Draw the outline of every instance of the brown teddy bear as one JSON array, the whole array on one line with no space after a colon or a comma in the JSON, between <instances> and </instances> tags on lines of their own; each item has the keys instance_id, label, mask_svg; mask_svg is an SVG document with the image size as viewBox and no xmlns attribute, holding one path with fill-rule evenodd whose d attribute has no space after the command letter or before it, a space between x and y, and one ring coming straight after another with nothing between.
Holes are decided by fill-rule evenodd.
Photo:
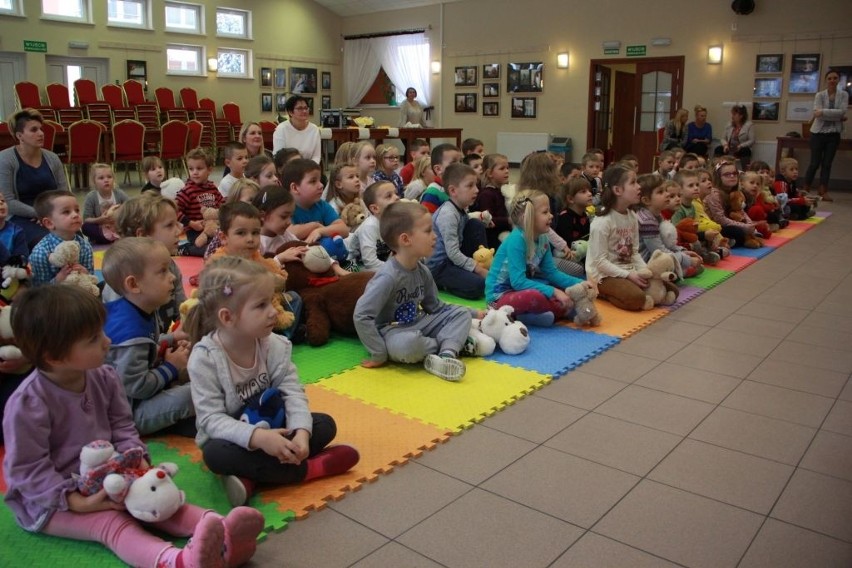
<instances>
[{"instance_id":1,"label":"brown teddy bear","mask_svg":"<svg viewBox=\"0 0 852 568\"><path fill-rule=\"evenodd\" d=\"M340 217L349 228L350 232L355 231L366 218L366 212L367 210L363 202L360 198L356 198L353 202L346 205L340 210Z\"/></svg>"},{"instance_id":2,"label":"brown teddy bear","mask_svg":"<svg viewBox=\"0 0 852 568\"><path fill-rule=\"evenodd\" d=\"M195 246L199 248L203 248L207 246L210 240L212 240L219 230L219 210L212 207L202 207L202 214L203 230L195 239Z\"/></svg>"},{"instance_id":3,"label":"brown teddy bear","mask_svg":"<svg viewBox=\"0 0 852 568\"><path fill-rule=\"evenodd\" d=\"M678 279L677 272L677 261L673 255L658 249L654 251L647 263L648 268L638 271L639 276L648 280L648 286L645 290L646 298L644 309L649 310L658 305L673 305L679 294L679 288L673 283Z\"/></svg>"},{"instance_id":4,"label":"brown teddy bear","mask_svg":"<svg viewBox=\"0 0 852 568\"><path fill-rule=\"evenodd\" d=\"M332 330L350 336L356 335L353 317L356 302L363 294L367 284L375 273L367 271L356 272L342 277L337 277L331 269L321 273L310 272L302 261L289 261L284 264L288 275L288 289L298 292L303 301L304 316L307 343L313 346L320 346L328 342ZM275 254L294 246L306 246L305 242L293 241L282 246Z\"/></svg>"},{"instance_id":5,"label":"brown teddy bear","mask_svg":"<svg viewBox=\"0 0 852 568\"><path fill-rule=\"evenodd\" d=\"M732 190L729 195L729 203L730 209L729 218L735 221L743 223L747 223L751 222L744 210L746 201L743 192L739 190ZM753 233L746 233L745 241L742 245L746 248L754 249L762 247L764 243L762 239L758 237ZM763 229L768 232L769 230L768 224L762 221ZM755 229L762 234L766 235L756 223ZM770 231L768 236L772 236Z\"/></svg>"}]
</instances>

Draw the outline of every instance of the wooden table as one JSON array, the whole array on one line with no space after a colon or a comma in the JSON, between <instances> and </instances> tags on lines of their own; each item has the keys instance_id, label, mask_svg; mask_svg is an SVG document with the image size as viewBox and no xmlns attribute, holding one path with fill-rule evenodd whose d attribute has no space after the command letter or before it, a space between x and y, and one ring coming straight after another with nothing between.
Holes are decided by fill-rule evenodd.
<instances>
[{"instance_id":1,"label":"wooden table","mask_svg":"<svg viewBox=\"0 0 852 568\"><path fill-rule=\"evenodd\" d=\"M776 171L780 171L778 164L782 156L783 149L790 149L789 156L793 158L795 149L807 149L810 147L808 138L782 136L784 137L777 137L777 142L775 166ZM852 150L852 139L841 139L839 144L838 149L848 151ZM802 163L799 170L803 172L806 168Z\"/></svg>"}]
</instances>

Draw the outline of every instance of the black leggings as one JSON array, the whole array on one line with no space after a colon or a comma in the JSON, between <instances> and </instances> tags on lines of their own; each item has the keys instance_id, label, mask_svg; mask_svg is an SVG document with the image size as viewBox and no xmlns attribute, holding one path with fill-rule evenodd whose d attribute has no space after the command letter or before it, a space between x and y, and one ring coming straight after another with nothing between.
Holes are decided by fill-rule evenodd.
<instances>
[{"instance_id":1,"label":"black leggings","mask_svg":"<svg viewBox=\"0 0 852 568\"><path fill-rule=\"evenodd\" d=\"M204 462L213 473L224 475L233 475L264 484L282 485L299 483L305 478L307 471L306 459L300 465L283 464L275 457L271 456L260 450L251 451L231 442L219 439L210 439L202 449ZM313 421L313 429L309 444L309 457L314 456L323 450L336 436L336 423L330 415L319 413L312 413Z\"/></svg>"},{"instance_id":2,"label":"black leggings","mask_svg":"<svg viewBox=\"0 0 852 568\"><path fill-rule=\"evenodd\" d=\"M820 186L827 189L830 178L832 163L840 142L840 133L811 133L809 140L811 155L810 163L807 170L805 178L806 186L811 188L817 169L820 169Z\"/></svg>"},{"instance_id":3,"label":"black leggings","mask_svg":"<svg viewBox=\"0 0 852 568\"><path fill-rule=\"evenodd\" d=\"M743 228L731 225L723 226L721 232L722 236L727 237L725 238L736 240L736 247L742 247L745 241L747 234Z\"/></svg>"}]
</instances>

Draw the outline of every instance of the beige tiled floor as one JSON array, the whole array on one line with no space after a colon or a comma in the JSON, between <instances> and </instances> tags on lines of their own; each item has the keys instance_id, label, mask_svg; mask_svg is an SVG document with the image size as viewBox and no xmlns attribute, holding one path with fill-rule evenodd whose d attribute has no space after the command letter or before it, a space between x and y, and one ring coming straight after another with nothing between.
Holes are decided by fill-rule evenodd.
<instances>
[{"instance_id":1,"label":"beige tiled floor","mask_svg":"<svg viewBox=\"0 0 852 568\"><path fill-rule=\"evenodd\" d=\"M852 240L852 194L838 194L831 219L613 349L424 456L265 540L251 566L358 567L600 567L727 566L852 567L852 266L848 243Z\"/></svg>"}]
</instances>

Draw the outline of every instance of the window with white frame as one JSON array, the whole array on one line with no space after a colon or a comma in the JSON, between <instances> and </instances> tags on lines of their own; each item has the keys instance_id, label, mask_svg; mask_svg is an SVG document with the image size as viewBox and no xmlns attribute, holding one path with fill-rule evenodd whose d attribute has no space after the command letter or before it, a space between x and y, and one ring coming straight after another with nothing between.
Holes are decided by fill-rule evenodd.
<instances>
[{"instance_id":1,"label":"window with white frame","mask_svg":"<svg viewBox=\"0 0 852 568\"><path fill-rule=\"evenodd\" d=\"M149 14L149 0L107 0L108 16L108 24L111 25L127 27L148 28Z\"/></svg>"},{"instance_id":2,"label":"window with white frame","mask_svg":"<svg viewBox=\"0 0 852 568\"><path fill-rule=\"evenodd\" d=\"M90 4L89 0L42 0L42 17L46 19L55 19L79 22L82 23L90 23Z\"/></svg>"},{"instance_id":3,"label":"window with white frame","mask_svg":"<svg viewBox=\"0 0 852 568\"><path fill-rule=\"evenodd\" d=\"M165 4L165 27L166 31L201 34L204 33L203 20L203 5L166 1Z\"/></svg>"},{"instance_id":4,"label":"window with white frame","mask_svg":"<svg viewBox=\"0 0 852 568\"><path fill-rule=\"evenodd\" d=\"M217 53L218 67L217 73L219 77L251 78L252 63L250 50L227 48L220 48Z\"/></svg>"},{"instance_id":5,"label":"window with white frame","mask_svg":"<svg viewBox=\"0 0 852 568\"><path fill-rule=\"evenodd\" d=\"M23 16L23 11L22 0L0 0L0 15L8 15Z\"/></svg>"},{"instance_id":6,"label":"window with white frame","mask_svg":"<svg viewBox=\"0 0 852 568\"><path fill-rule=\"evenodd\" d=\"M217 36L238 38L251 39L251 12L243 10L228 8L216 8L216 18Z\"/></svg>"},{"instance_id":7,"label":"window with white frame","mask_svg":"<svg viewBox=\"0 0 852 568\"><path fill-rule=\"evenodd\" d=\"M204 68L202 64L204 61L204 50L202 46L184 45L169 44L166 48L167 60L167 74L196 75L204 75Z\"/></svg>"}]
</instances>

